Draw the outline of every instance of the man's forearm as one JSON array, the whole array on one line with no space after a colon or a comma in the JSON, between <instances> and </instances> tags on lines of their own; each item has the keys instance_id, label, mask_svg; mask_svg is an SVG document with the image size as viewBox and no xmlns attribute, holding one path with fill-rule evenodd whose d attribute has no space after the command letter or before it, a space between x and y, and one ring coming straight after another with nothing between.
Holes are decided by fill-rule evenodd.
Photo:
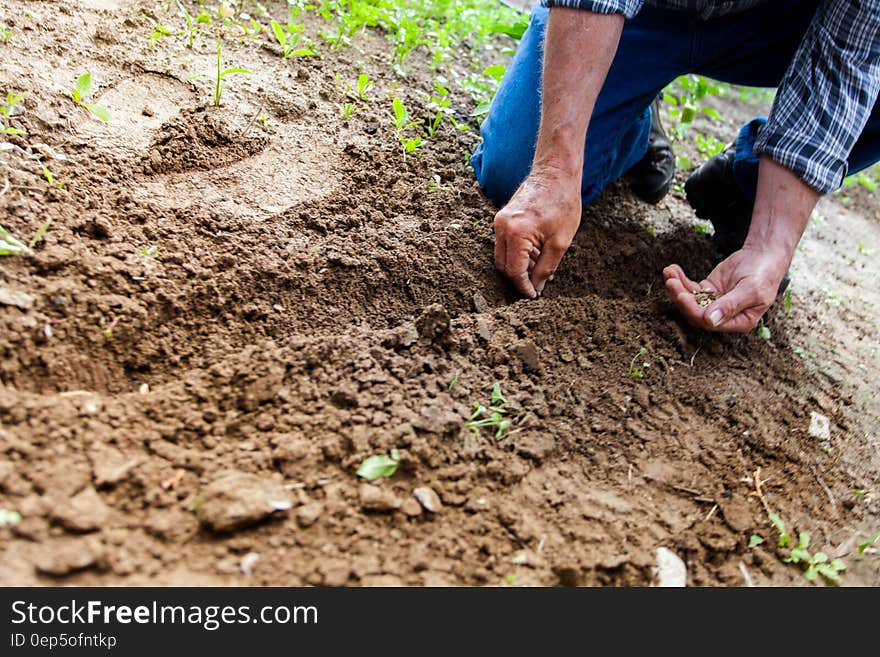
<instances>
[{"instance_id":1,"label":"man's forearm","mask_svg":"<svg viewBox=\"0 0 880 657\"><path fill-rule=\"evenodd\" d=\"M551 9L545 36L542 99L542 111L533 168L544 169L558 169L569 175L580 177L583 169L584 147L589 119L617 49L624 20L621 14L603 15L577 9L556 7Z\"/></svg>"},{"instance_id":2,"label":"man's forearm","mask_svg":"<svg viewBox=\"0 0 880 657\"><path fill-rule=\"evenodd\" d=\"M777 249L789 259L789 264L811 214L820 196L818 192L804 182L792 171L764 156L760 163L757 189L751 224L745 246L749 248Z\"/></svg>"}]
</instances>

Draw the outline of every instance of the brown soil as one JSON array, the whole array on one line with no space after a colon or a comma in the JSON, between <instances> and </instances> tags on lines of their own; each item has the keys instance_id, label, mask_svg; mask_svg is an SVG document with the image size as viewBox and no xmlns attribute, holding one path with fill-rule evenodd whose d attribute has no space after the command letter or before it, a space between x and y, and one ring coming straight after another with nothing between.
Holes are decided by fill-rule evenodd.
<instances>
[{"instance_id":1,"label":"brown soil","mask_svg":"<svg viewBox=\"0 0 880 657\"><path fill-rule=\"evenodd\" d=\"M10 188L0 199L0 223L21 237L54 222L33 256L0 261L0 288L33 295L31 309L0 304L0 507L20 511L23 521L0 529L0 581L4 584L325 584L650 584L658 546L666 546L685 560L692 585L743 585L745 572L757 584L806 584L797 568L780 563L754 477L760 477L766 502L793 529L811 532L814 547L846 560L846 583L880 585L880 558L870 550L857 559L854 546L878 528L879 496L876 306L858 302L876 295L877 259L851 267L840 257L831 220L795 263L793 313L776 307L767 319L773 338L703 334L684 325L664 296L661 270L674 261L696 276L707 274L715 257L706 237L696 234L680 192L653 208L638 203L618 184L584 212L583 229L541 300L520 301L492 267L492 209L464 163L478 136L446 127L420 153L403 157L387 115L394 93L421 119L432 78L423 65L403 80L369 54L390 52L381 34L361 34L352 48L309 60L282 60L271 46L227 37L224 62L256 73L228 78L222 107L210 107L208 82L187 79L213 67L214 44L203 37L192 52L170 37L149 48L147 23L138 17L153 3L119 0L81 3L9 1L0 19L17 30L1 52L0 78L28 98L15 124L29 135L10 138L21 150L2 153ZM493 383L500 383L514 422L500 438L464 427L476 403L487 405ZM377 87L344 123L333 74L355 81L360 59ZM114 114L106 126L72 105L65 94L85 69L93 73L96 100ZM354 475L364 457L399 449L401 466L392 477L366 485ZM854 299L829 311L819 290L833 280ZM831 440L825 444L807 433L814 410L831 418ZM863 219L866 246L880 254L880 229ZM65 188L49 188L35 162L38 155ZM643 378L631 376L630 364L643 347ZM467 115L472 101L453 92L455 106ZM818 353L810 360L792 352L800 344ZM767 540L755 549L746 547L753 532ZM278 17L285 3L268 2Z\"/></svg>"}]
</instances>

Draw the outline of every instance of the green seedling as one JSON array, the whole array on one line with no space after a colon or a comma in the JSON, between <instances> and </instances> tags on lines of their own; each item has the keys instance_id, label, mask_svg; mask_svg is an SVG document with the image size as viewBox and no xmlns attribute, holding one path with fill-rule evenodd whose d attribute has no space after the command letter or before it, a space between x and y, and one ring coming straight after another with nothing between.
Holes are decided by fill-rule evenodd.
<instances>
[{"instance_id":1,"label":"green seedling","mask_svg":"<svg viewBox=\"0 0 880 657\"><path fill-rule=\"evenodd\" d=\"M64 183L58 181L51 172L46 166L41 164L42 172L46 180L50 186L55 186L60 189L64 189Z\"/></svg>"},{"instance_id":2,"label":"green seedling","mask_svg":"<svg viewBox=\"0 0 880 657\"><path fill-rule=\"evenodd\" d=\"M236 74L245 74L249 75L253 73L246 69L238 67L234 67L226 69L222 69L222 47L221 40L218 36L217 43L217 63L215 87L213 100L215 106L219 106L222 95L222 80L229 75Z\"/></svg>"},{"instance_id":3,"label":"green seedling","mask_svg":"<svg viewBox=\"0 0 880 657\"><path fill-rule=\"evenodd\" d=\"M448 392L452 392L459 383L459 372L455 372L453 376L448 385Z\"/></svg>"},{"instance_id":4,"label":"green seedling","mask_svg":"<svg viewBox=\"0 0 880 657\"><path fill-rule=\"evenodd\" d=\"M15 109L24 99L24 95L17 95L13 92L9 91L4 105L0 105L0 114L7 119L12 116L17 112ZM5 126L0 122L0 128L2 128L2 133L8 135L25 135L26 131L9 126Z\"/></svg>"},{"instance_id":5,"label":"green seedling","mask_svg":"<svg viewBox=\"0 0 880 657\"><path fill-rule=\"evenodd\" d=\"M808 533L802 531L799 535L799 541L797 546L791 549L789 556L783 560L785 562L805 566L804 576L808 581L813 581L820 575L833 584L841 584L841 574L846 568L845 564L839 559L834 559L829 562L828 555L821 551L811 555L809 551L810 537Z\"/></svg>"},{"instance_id":6,"label":"green seedling","mask_svg":"<svg viewBox=\"0 0 880 657\"><path fill-rule=\"evenodd\" d=\"M367 458L363 461L357 471L357 475L369 481L390 477L397 471L400 459L399 453L397 449L392 449L388 455L374 455Z\"/></svg>"},{"instance_id":7,"label":"green seedling","mask_svg":"<svg viewBox=\"0 0 880 657\"><path fill-rule=\"evenodd\" d=\"M392 103L393 113L391 117L393 121L398 139L404 151L404 155L412 153L422 145L423 141L421 137L410 138L405 135L405 131L411 128L423 124L422 120L410 121L409 114L400 98L394 97Z\"/></svg>"},{"instance_id":8,"label":"green seedling","mask_svg":"<svg viewBox=\"0 0 880 657\"><path fill-rule=\"evenodd\" d=\"M196 23L193 17L180 0L175 0L177 6L180 12L183 16L185 20L188 40L188 47L191 51L192 47L193 49L197 28L195 27Z\"/></svg>"},{"instance_id":9,"label":"green seedling","mask_svg":"<svg viewBox=\"0 0 880 657\"><path fill-rule=\"evenodd\" d=\"M158 246L152 245L143 248L141 252L143 256L148 257L152 257L156 255L158 251Z\"/></svg>"},{"instance_id":10,"label":"green seedling","mask_svg":"<svg viewBox=\"0 0 880 657\"><path fill-rule=\"evenodd\" d=\"M0 256L17 255L26 255L31 252L28 246L16 238L0 224Z\"/></svg>"},{"instance_id":11,"label":"green seedling","mask_svg":"<svg viewBox=\"0 0 880 657\"><path fill-rule=\"evenodd\" d=\"M784 307L786 315L789 319L791 317L792 303L792 293L790 287L786 291L784 295Z\"/></svg>"},{"instance_id":12,"label":"green seedling","mask_svg":"<svg viewBox=\"0 0 880 657\"><path fill-rule=\"evenodd\" d=\"M100 120L106 122L110 120L111 116L108 110L102 106L85 101L92 94L92 86L91 73L87 72L79 76L73 89L71 95L74 102L87 110L94 116Z\"/></svg>"},{"instance_id":13,"label":"green seedling","mask_svg":"<svg viewBox=\"0 0 880 657\"><path fill-rule=\"evenodd\" d=\"M641 379L645 378L645 371L651 364L643 360L640 366L636 363L649 352L646 347L641 347L630 363L629 373L631 377Z\"/></svg>"},{"instance_id":14,"label":"green seedling","mask_svg":"<svg viewBox=\"0 0 880 657\"><path fill-rule=\"evenodd\" d=\"M488 408L478 403L474 404L475 409L466 425L471 430L475 436L479 436L482 427L490 427L495 429L494 437L499 440L510 427L513 421L508 417L510 411L506 408L507 400L503 395L499 383L494 383L490 399L490 404Z\"/></svg>"},{"instance_id":15,"label":"green seedling","mask_svg":"<svg viewBox=\"0 0 880 657\"><path fill-rule=\"evenodd\" d=\"M771 336L771 333L769 329L765 324L762 317L758 322L758 324L755 329L755 332L757 336L765 340L770 340Z\"/></svg>"},{"instance_id":16,"label":"green seedling","mask_svg":"<svg viewBox=\"0 0 880 657\"><path fill-rule=\"evenodd\" d=\"M367 101L367 95L374 85L367 74L363 73L359 75L356 85L358 98L360 101Z\"/></svg>"},{"instance_id":17,"label":"green seedling","mask_svg":"<svg viewBox=\"0 0 880 657\"><path fill-rule=\"evenodd\" d=\"M4 43L4 44L8 43L14 32L13 29L4 24L0 24L0 42Z\"/></svg>"},{"instance_id":18,"label":"green seedling","mask_svg":"<svg viewBox=\"0 0 880 657\"><path fill-rule=\"evenodd\" d=\"M867 540L857 546L858 554L861 555L872 545L880 540L880 531L879 531L869 536Z\"/></svg>"},{"instance_id":19,"label":"green seedling","mask_svg":"<svg viewBox=\"0 0 880 657\"><path fill-rule=\"evenodd\" d=\"M752 534L749 538L748 546L749 550L762 544L764 541L763 537L757 534Z\"/></svg>"},{"instance_id":20,"label":"green seedling","mask_svg":"<svg viewBox=\"0 0 880 657\"><path fill-rule=\"evenodd\" d=\"M355 110L356 107L354 103L350 102L346 102L340 105L342 115L342 120L347 121L351 116Z\"/></svg>"},{"instance_id":21,"label":"green seedling","mask_svg":"<svg viewBox=\"0 0 880 657\"><path fill-rule=\"evenodd\" d=\"M304 25L289 23L286 28L273 19L270 24L273 33L275 37L282 49L282 54L285 59L298 56L304 57L317 55L311 47L299 48L296 47L302 36Z\"/></svg>"},{"instance_id":22,"label":"green seedling","mask_svg":"<svg viewBox=\"0 0 880 657\"><path fill-rule=\"evenodd\" d=\"M796 355L805 360L811 360L815 359L817 355L816 352L809 351L801 347L795 347L793 350Z\"/></svg>"},{"instance_id":23,"label":"green seedling","mask_svg":"<svg viewBox=\"0 0 880 657\"><path fill-rule=\"evenodd\" d=\"M714 234L714 230L711 223L707 222L696 222L694 225L694 230L697 234L702 235L710 235Z\"/></svg>"},{"instance_id":24,"label":"green seedling","mask_svg":"<svg viewBox=\"0 0 880 657\"><path fill-rule=\"evenodd\" d=\"M39 242L43 240L46 234L52 223L52 219L49 219L40 226L36 232L34 236L28 245L29 249L33 249Z\"/></svg>"},{"instance_id":25,"label":"green seedling","mask_svg":"<svg viewBox=\"0 0 880 657\"><path fill-rule=\"evenodd\" d=\"M2 527L17 524L23 520L22 515L18 512L4 508L0 508L0 527Z\"/></svg>"},{"instance_id":26,"label":"green seedling","mask_svg":"<svg viewBox=\"0 0 880 657\"><path fill-rule=\"evenodd\" d=\"M149 39L149 47L152 49L161 38L165 36L172 36L174 33L168 28L158 22L153 22L153 32Z\"/></svg>"},{"instance_id":27,"label":"green seedling","mask_svg":"<svg viewBox=\"0 0 880 657\"><path fill-rule=\"evenodd\" d=\"M857 244L857 250L860 255L862 255L866 256L870 255L870 250L867 249L864 244L860 242L860 243Z\"/></svg>"}]
</instances>

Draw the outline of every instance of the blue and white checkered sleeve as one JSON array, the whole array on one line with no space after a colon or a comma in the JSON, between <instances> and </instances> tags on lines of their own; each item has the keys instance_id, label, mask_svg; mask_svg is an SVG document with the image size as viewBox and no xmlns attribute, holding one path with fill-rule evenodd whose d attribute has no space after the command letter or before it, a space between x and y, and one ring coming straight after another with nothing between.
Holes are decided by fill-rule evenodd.
<instances>
[{"instance_id":1,"label":"blue and white checkered sleeve","mask_svg":"<svg viewBox=\"0 0 880 657\"><path fill-rule=\"evenodd\" d=\"M637 14L644 4L644 0L541 0L543 5L549 7L562 7L575 8L602 14L622 14L627 18L631 18Z\"/></svg>"},{"instance_id":2,"label":"blue and white checkered sleeve","mask_svg":"<svg viewBox=\"0 0 880 657\"><path fill-rule=\"evenodd\" d=\"M825 194L839 188L847 171L847 160L872 111L880 89L880 0L825 0L819 7L780 86L768 121L759 133L755 145L755 153L766 154L775 161L793 171L810 186Z\"/></svg>"}]
</instances>

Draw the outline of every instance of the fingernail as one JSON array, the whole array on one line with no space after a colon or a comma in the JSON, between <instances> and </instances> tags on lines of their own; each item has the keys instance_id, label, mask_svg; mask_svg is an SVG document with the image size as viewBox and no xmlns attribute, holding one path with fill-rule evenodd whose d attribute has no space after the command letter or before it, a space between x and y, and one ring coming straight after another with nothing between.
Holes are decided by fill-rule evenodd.
<instances>
[{"instance_id":1,"label":"fingernail","mask_svg":"<svg viewBox=\"0 0 880 657\"><path fill-rule=\"evenodd\" d=\"M723 314L721 309L717 308L709 314L709 319L713 326L718 326L721 322L723 318Z\"/></svg>"}]
</instances>

